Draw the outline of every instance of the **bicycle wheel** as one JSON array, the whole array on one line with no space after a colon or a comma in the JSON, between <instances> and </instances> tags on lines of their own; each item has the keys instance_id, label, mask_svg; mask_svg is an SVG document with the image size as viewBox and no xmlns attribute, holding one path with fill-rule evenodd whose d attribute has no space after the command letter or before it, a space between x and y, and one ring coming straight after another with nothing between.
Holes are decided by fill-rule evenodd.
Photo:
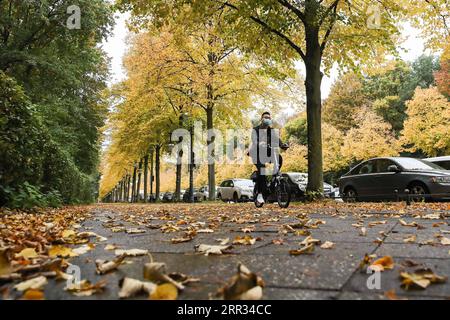
<instances>
[{"instance_id":1,"label":"bicycle wheel","mask_svg":"<svg viewBox=\"0 0 450 320\"><path fill-rule=\"evenodd\" d=\"M276 189L277 199L278 205L282 208L288 208L291 200L291 195L289 186L287 181L283 178L279 180L279 182Z\"/></svg>"}]
</instances>

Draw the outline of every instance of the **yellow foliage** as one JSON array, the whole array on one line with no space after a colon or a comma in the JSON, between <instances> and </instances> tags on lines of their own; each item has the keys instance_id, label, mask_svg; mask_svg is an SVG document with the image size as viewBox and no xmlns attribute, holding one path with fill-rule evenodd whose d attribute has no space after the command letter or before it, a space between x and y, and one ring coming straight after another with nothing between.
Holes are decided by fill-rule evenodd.
<instances>
[{"instance_id":1,"label":"yellow foliage","mask_svg":"<svg viewBox=\"0 0 450 320\"><path fill-rule=\"evenodd\" d=\"M450 102L434 87L427 89L417 88L414 96L412 100L407 102L407 108L406 113L408 117L404 124L404 128L401 141L407 145L413 144L410 149L414 151L418 149L430 156L436 156L442 154L450 154Z\"/></svg>"}]
</instances>

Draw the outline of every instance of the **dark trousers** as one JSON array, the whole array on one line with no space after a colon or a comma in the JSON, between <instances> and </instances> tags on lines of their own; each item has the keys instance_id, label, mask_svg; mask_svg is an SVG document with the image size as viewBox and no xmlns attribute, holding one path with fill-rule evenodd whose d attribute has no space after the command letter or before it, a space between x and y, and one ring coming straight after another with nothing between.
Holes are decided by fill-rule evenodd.
<instances>
[{"instance_id":1,"label":"dark trousers","mask_svg":"<svg viewBox=\"0 0 450 320\"><path fill-rule=\"evenodd\" d=\"M258 163L256 166L257 170L257 172L256 185L257 193L261 193L265 194L266 192L267 184L266 175L261 174L261 171L265 168L265 164ZM279 169L280 171L283 163L283 161L281 155L279 155Z\"/></svg>"}]
</instances>

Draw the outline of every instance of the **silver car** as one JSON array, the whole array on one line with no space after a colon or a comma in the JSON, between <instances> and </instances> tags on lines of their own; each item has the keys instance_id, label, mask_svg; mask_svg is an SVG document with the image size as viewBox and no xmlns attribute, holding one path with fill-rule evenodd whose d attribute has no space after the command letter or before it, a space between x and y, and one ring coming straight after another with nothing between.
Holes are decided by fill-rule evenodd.
<instances>
[{"instance_id":1,"label":"silver car","mask_svg":"<svg viewBox=\"0 0 450 320\"><path fill-rule=\"evenodd\" d=\"M431 162L447 170L450 170L450 156L441 156L443 157L439 157L424 159L425 161Z\"/></svg>"},{"instance_id":2,"label":"silver car","mask_svg":"<svg viewBox=\"0 0 450 320\"><path fill-rule=\"evenodd\" d=\"M236 203L246 201L253 201L254 181L247 179L230 179L222 182L217 191L217 195L218 199L226 202L228 201L232 201Z\"/></svg>"}]
</instances>

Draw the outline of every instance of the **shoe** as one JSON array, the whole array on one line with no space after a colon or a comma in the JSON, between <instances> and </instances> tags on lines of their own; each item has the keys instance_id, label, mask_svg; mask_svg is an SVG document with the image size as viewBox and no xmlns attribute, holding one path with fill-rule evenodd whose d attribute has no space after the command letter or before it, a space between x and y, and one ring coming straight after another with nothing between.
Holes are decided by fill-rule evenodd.
<instances>
[{"instance_id":1,"label":"shoe","mask_svg":"<svg viewBox=\"0 0 450 320\"><path fill-rule=\"evenodd\" d=\"M261 204L264 204L265 202L262 194L260 192L257 197L257 202Z\"/></svg>"}]
</instances>

